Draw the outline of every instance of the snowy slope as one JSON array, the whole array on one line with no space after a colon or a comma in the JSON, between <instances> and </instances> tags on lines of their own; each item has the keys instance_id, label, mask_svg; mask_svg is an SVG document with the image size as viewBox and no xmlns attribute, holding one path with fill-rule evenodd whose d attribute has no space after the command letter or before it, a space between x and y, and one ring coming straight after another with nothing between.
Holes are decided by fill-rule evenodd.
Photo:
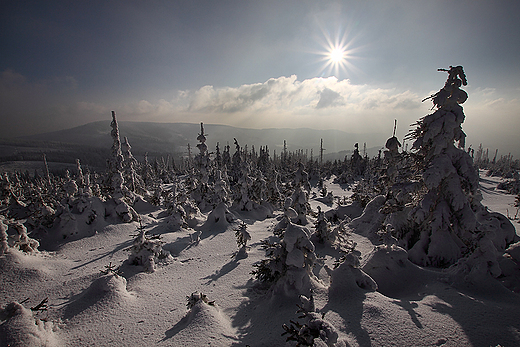
<instances>
[{"instance_id":1,"label":"snowy slope","mask_svg":"<svg viewBox=\"0 0 520 347\"><path fill-rule=\"evenodd\" d=\"M0 258L0 304L3 308L0 327L0 345L35 346L203 346L285 346L282 325L298 319L297 306L299 300L272 293L257 285L250 274L254 263L266 257L260 242L271 236L275 218L260 219L253 213L236 213L239 219L245 222L252 237L247 257L239 259L232 257L237 250L233 228L203 230L198 243L192 243L190 235L194 230L170 231L161 210L148 208L138 211L149 234L161 234L164 247L173 257L159 264L154 273L143 272L142 267L127 264L128 250L138 229L137 223L108 225L91 236L67 243L54 252L41 252L29 255L13 250ZM352 234L349 238L358 243L356 247L361 253L361 266L378 284L377 292L363 289L356 285L349 268L339 267L331 279L329 273L338 252L325 246L317 246L316 253L325 259L314 270L320 281L314 284L315 309L338 331L337 346L498 346L520 346L520 297L504 288L495 280L472 284L460 281L446 272L418 267L407 260L399 248L375 247L369 239L359 234ZM513 197L494 189L496 182L491 177L482 180L483 203L493 210L511 214ZM188 311L186 297L201 291L214 305L199 302ZM33 316L29 309L48 297L48 309ZM328 182L328 188L338 196L352 194L349 190ZM121 265L122 276L100 273L111 265ZM311 207L327 210L331 207L316 198L311 201ZM9 303L25 301L22 306L7 307Z\"/></svg>"}]
</instances>

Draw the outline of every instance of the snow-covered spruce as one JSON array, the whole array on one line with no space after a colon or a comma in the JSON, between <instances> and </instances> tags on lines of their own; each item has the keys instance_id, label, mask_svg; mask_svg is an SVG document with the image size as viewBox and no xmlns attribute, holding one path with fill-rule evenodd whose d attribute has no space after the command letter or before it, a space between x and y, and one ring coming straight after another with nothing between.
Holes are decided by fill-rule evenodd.
<instances>
[{"instance_id":1,"label":"snow-covered spruce","mask_svg":"<svg viewBox=\"0 0 520 347\"><path fill-rule=\"evenodd\" d=\"M296 218L298 214L297 213L291 206L293 205L293 201L291 197L289 197L285 199L285 201L283 207L284 214L280 217L279 222L275 225L273 229L273 233L277 236L280 236L287 227L290 222L295 218Z\"/></svg>"},{"instance_id":2,"label":"snow-covered spruce","mask_svg":"<svg viewBox=\"0 0 520 347\"><path fill-rule=\"evenodd\" d=\"M458 105L467 99L467 94L459 88L466 80L461 66L447 69L449 75L444 88L432 97L436 111L424 117L417 122L417 128L408 135L408 139L414 140L412 150L414 152L415 168L420 174L413 184L400 186L402 192L395 192L394 196L413 196L414 200L407 202L406 215L397 211L387 211L385 221L380 226L392 224L400 245L408 250L409 258L417 264L445 267L453 264L478 248L491 252L490 246L486 240L483 245L482 240L492 239L492 245L501 253L515 238L515 231L506 218L500 218L497 214L489 215L480 202L481 198L478 189L478 175L469 154L463 150L466 136L461 127L465 117L462 107ZM498 270L489 269L495 275L499 274ZM492 232L493 236L483 236ZM455 147L456 142L459 148Z\"/></svg>"},{"instance_id":3,"label":"snow-covered spruce","mask_svg":"<svg viewBox=\"0 0 520 347\"><path fill-rule=\"evenodd\" d=\"M8 239L8 235L7 232L8 228L6 224L4 224L2 219L0 219L0 256L7 253L9 249Z\"/></svg>"},{"instance_id":4,"label":"snow-covered spruce","mask_svg":"<svg viewBox=\"0 0 520 347\"><path fill-rule=\"evenodd\" d=\"M290 325L283 324L284 333L281 336L287 335L286 342L293 341L297 343L297 346L326 346L330 347L337 346L347 346L346 342L342 341L338 342L339 335L337 329L328 321L324 319L324 314L320 314L315 308L313 295L311 293L310 298L300 294L300 303L297 313L300 313L299 318L304 319L303 323L296 321L290 321Z\"/></svg>"},{"instance_id":5,"label":"snow-covered spruce","mask_svg":"<svg viewBox=\"0 0 520 347\"><path fill-rule=\"evenodd\" d=\"M251 236L249 232L247 230L247 224L243 222L240 225L233 230L235 230L235 234L237 245L240 249L234 254L235 258L239 259L243 259L247 257L247 250L248 248L247 243L250 239L251 241Z\"/></svg>"},{"instance_id":6,"label":"snow-covered spruce","mask_svg":"<svg viewBox=\"0 0 520 347\"><path fill-rule=\"evenodd\" d=\"M138 265L143 266L144 270L148 272L154 272L156 269L156 264L160 261L167 261L172 259L170 253L162 248L163 243L160 239L146 236L146 231L141 225L138 236L134 240L132 245L130 248L130 253L128 259L128 263L132 265Z\"/></svg>"},{"instance_id":7,"label":"snow-covered spruce","mask_svg":"<svg viewBox=\"0 0 520 347\"><path fill-rule=\"evenodd\" d=\"M107 174L106 188L111 195L112 199L112 205L107 209L109 214L114 212L125 222L130 222L133 220L137 220L138 216L137 215L131 206L130 200L133 200L133 196L130 190L124 186L125 181L123 171L124 158L122 152L118 126L115 111L112 111L112 120L111 125L112 129L111 134L113 140L112 151L112 156L109 161L108 176ZM130 162L133 158L129 158Z\"/></svg>"},{"instance_id":8,"label":"snow-covered spruce","mask_svg":"<svg viewBox=\"0 0 520 347\"><path fill-rule=\"evenodd\" d=\"M111 157L109 161L108 176L107 185L112 193L116 195L122 194L124 180L122 175L123 163L124 159L122 154L120 137L119 134L119 130L115 111L112 111L111 134L113 141Z\"/></svg>"},{"instance_id":9,"label":"snow-covered spruce","mask_svg":"<svg viewBox=\"0 0 520 347\"><path fill-rule=\"evenodd\" d=\"M271 242L264 239L263 247L266 251L267 258L253 265L256 269L251 272L259 281L271 284L274 291L289 296L299 295L300 294L309 295L313 285L317 280L312 271L316 258L314 245L310 240L311 233L306 227L300 226L288 221L287 227L281 235L281 240Z\"/></svg>"},{"instance_id":10,"label":"snow-covered spruce","mask_svg":"<svg viewBox=\"0 0 520 347\"><path fill-rule=\"evenodd\" d=\"M315 224L315 231L313 235L319 243L325 243L331 245L335 243L338 235L333 232L337 229L332 229L330 224L325 216L325 213L322 211L320 206L317 207L318 211L317 218Z\"/></svg>"},{"instance_id":11,"label":"snow-covered spruce","mask_svg":"<svg viewBox=\"0 0 520 347\"><path fill-rule=\"evenodd\" d=\"M219 226L225 228L231 223L235 220L235 216L230 212L226 203L222 202L215 206L215 207L208 215L205 225L210 227L215 226Z\"/></svg>"},{"instance_id":12,"label":"snow-covered spruce","mask_svg":"<svg viewBox=\"0 0 520 347\"><path fill-rule=\"evenodd\" d=\"M211 201L215 206L221 203L221 202L228 203L230 198L231 192L229 188L229 184L228 183L223 176L221 170L217 170L215 176L213 192L215 193Z\"/></svg>"},{"instance_id":13,"label":"snow-covered spruce","mask_svg":"<svg viewBox=\"0 0 520 347\"><path fill-rule=\"evenodd\" d=\"M307 215L309 208L308 198L308 194L303 190L301 185L297 185L292 195L292 203L293 201L292 207L297 214L296 218L292 221L300 225L308 225Z\"/></svg>"},{"instance_id":14,"label":"snow-covered spruce","mask_svg":"<svg viewBox=\"0 0 520 347\"><path fill-rule=\"evenodd\" d=\"M249 176L250 172L249 168L245 165L241 170L241 174L239 177L237 184L238 189L237 189L235 201L236 201L236 209L243 211L252 211L256 205L254 201L252 201L250 196L252 191L253 179Z\"/></svg>"}]
</instances>

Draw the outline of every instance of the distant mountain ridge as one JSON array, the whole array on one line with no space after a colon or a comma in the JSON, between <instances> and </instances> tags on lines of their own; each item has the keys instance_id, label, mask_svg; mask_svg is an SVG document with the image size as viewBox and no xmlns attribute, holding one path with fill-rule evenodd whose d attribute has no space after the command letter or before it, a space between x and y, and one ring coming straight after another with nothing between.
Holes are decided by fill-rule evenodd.
<instances>
[{"instance_id":1,"label":"distant mountain ridge","mask_svg":"<svg viewBox=\"0 0 520 347\"><path fill-rule=\"evenodd\" d=\"M212 150L219 141L221 148L228 143L232 146L235 137L241 146L247 145L250 149L252 145L256 148L267 145L270 149L275 150L283 149L283 142L286 141L288 150L293 151L297 149L310 149L319 150L320 140L323 139L326 152L330 153L353 149L354 143L360 143L361 148L367 137L374 138L373 134L368 135L356 134L350 134L340 130L318 130L306 128L299 128L295 129L285 128L251 129L214 124L204 124L208 147ZM144 151L152 151L185 152L188 142L193 147L199 142L195 139L200 131L200 123L165 123L118 121L121 138L128 137L130 143L135 150ZM99 121L64 130L22 137L20 139L51 141L99 147L110 147L112 143L110 121ZM383 139L382 144L387 140Z\"/></svg>"},{"instance_id":2,"label":"distant mountain ridge","mask_svg":"<svg viewBox=\"0 0 520 347\"><path fill-rule=\"evenodd\" d=\"M343 159L345 155L352 151L355 143L359 143L360 150L364 149L362 144L374 138L378 140L367 143L367 154L374 157L387 139L381 134L350 134L340 130L318 130L306 128L292 129L287 128L251 129L214 124L204 124L208 147L210 151L214 151L218 141L221 151L228 143L231 147L231 152L234 153L234 137L242 147L247 145L249 150L254 146L257 152L261 146L268 146L272 156L274 150L278 154L282 152L285 139L288 151L304 150L310 158L311 152L315 158L319 155L320 142L323 138L324 156L325 160ZM75 152L99 152L96 161L100 161L99 156L110 150L112 144L110 120L89 123L84 125L64 130L21 137L14 139L0 141L0 161L15 160L37 160L41 159L41 153L51 152L48 159L52 161L52 155L69 153L66 157L73 156ZM196 137L200 132L200 123L165 123L118 121L121 140L126 136L132 148L132 153L138 157L147 153L151 156L164 156L169 154L175 157L187 155L187 147L189 143L193 154L198 154ZM69 159L59 159L58 161L69 161Z\"/></svg>"}]
</instances>

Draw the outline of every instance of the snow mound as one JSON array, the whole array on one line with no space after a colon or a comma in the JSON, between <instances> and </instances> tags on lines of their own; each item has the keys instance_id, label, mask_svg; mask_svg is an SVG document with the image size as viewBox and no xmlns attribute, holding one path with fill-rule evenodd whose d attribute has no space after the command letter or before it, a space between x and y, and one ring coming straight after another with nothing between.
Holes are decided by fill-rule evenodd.
<instances>
[{"instance_id":1,"label":"snow mound","mask_svg":"<svg viewBox=\"0 0 520 347\"><path fill-rule=\"evenodd\" d=\"M74 316L94 306L109 307L115 307L119 306L126 301L132 298L132 295L126 290L127 282L125 278L121 276L113 274L107 274L100 277L93 281L89 287L73 301L69 303L66 309L67 313L66 316Z\"/></svg>"},{"instance_id":2,"label":"snow mound","mask_svg":"<svg viewBox=\"0 0 520 347\"><path fill-rule=\"evenodd\" d=\"M235 220L235 216L230 212L226 203L221 202L210 212L204 225L204 227L209 229L213 227L221 228L225 230L229 225L231 223Z\"/></svg>"},{"instance_id":3,"label":"snow mound","mask_svg":"<svg viewBox=\"0 0 520 347\"><path fill-rule=\"evenodd\" d=\"M108 224L104 219L105 213L105 203L96 197L91 197L80 202L78 198L78 203L71 208L67 205L59 208L55 215L56 217L52 226L49 230L36 230L37 234L41 240L41 244L40 249L49 250L55 250L58 245L76 240L78 240L95 235L96 230L100 230Z\"/></svg>"},{"instance_id":4,"label":"snow mound","mask_svg":"<svg viewBox=\"0 0 520 347\"><path fill-rule=\"evenodd\" d=\"M519 241L519 238L516 234L516 229L509 219L500 213L494 212L490 212L486 209L483 209L476 214L477 221L481 224L479 229L490 233L494 233L492 240L498 251L503 252L509 244Z\"/></svg>"},{"instance_id":5,"label":"snow mound","mask_svg":"<svg viewBox=\"0 0 520 347\"><path fill-rule=\"evenodd\" d=\"M499 260L499 264L502 271L501 275L499 279L504 286L517 293L520 293L520 241L511 245L506 249L505 253Z\"/></svg>"},{"instance_id":6,"label":"snow mound","mask_svg":"<svg viewBox=\"0 0 520 347\"><path fill-rule=\"evenodd\" d=\"M431 276L427 271L409 261L407 252L402 248L395 245L389 246L381 245L375 247L373 251L367 257L368 259L362 269L373 278L378 286L378 291L386 296L391 297L398 298L408 294L417 293L420 288L425 285Z\"/></svg>"},{"instance_id":7,"label":"snow mound","mask_svg":"<svg viewBox=\"0 0 520 347\"><path fill-rule=\"evenodd\" d=\"M359 268L360 263L359 260L359 251L353 251L345 256L344 260L335 270L330 270L327 266L326 269L331 277L331 284L328 292L333 292L341 293L365 290L372 291L377 290L378 286L376 282L365 272Z\"/></svg>"},{"instance_id":8,"label":"snow mound","mask_svg":"<svg viewBox=\"0 0 520 347\"><path fill-rule=\"evenodd\" d=\"M33 312L17 302L13 302L8 304L5 308L0 309L0 320L4 320L0 327L0 346L41 347L61 346L53 331L54 326L52 322L46 322L34 317Z\"/></svg>"},{"instance_id":9,"label":"snow mound","mask_svg":"<svg viewBox=\"0 0 520 347\"><path fill-rule=\"evenodd\" d=\"M99 297L108 298L114 300L118 300L127 298L131 297L130 293L126 289L127 282L125 278L121 276L112 274L108 274L102 276L94 281L86 291L84 296L95 297Z\"/></svg>"},{"instance_id":10,"label":"snow mound","mask_svg":"<svg viewBox=\"0 0 520 347\"><path fill-rule=\"evenodd\" d=\"M172 345L181 346L198 346L207 345L210 340L212 345L219 346L229 346L234 342L238 342L235 331L232 327L228 317L224 314L215 303L207 303L201 299L195 303L184 317L172 328L166 332L166 336L162 341L167 341L172 338L176 339L174 344L172 340Z\"/></svg>"},{"instance_id":11,"label":"snow mound","mask_svg":"<svg viewBox=\"0 0 520 347\"><path fill-rule=\"evenodd\" d=\"M349 223L349 227L359 233L363 232L363 235L370 238L377 237L377 232L386 216L378 212L386 200L385 196L381 195L375 197L368 203L363 212L360 216L354 219Z\"/></svg>"},{"instance_id":12,"label":"snow mound","mask_svg":"<svg viewBox=\"0 0 520 347\"><path fill-rule=\"evenodd\" d=\"M349 205L340 205L325 212L325 217L331 222L335 223L343 220L347 217L352 219L357 218L363 213L363 209L357 201Z\"/></svg>"},{"instance_id":13,"label":"snow mound","mask_svg":"<svg viewBox=\"0 0 520 347\"><path fill-rule=\"evenodd\" d=\"M468 257L460 259L457 263L450 267L449 272L454 282L463 285L477 287L481 289L487 288L488 291L492 291L497 293L504 292L504 286L514 291L518 291L520 287L520 270L519 265L509 253L503 254L497 250L494 241L495 233L492 232L479 239L478 246ZM512 246L513 254L516 247ZM502 285L498 282L502 282Z\"/></svg>"}]
</instances>

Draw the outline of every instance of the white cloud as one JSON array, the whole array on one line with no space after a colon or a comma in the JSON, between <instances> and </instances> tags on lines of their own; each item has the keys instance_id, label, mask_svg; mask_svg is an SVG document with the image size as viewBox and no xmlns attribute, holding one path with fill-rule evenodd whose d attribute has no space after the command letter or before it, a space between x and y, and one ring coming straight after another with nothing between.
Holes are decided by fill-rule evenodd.
<instances>
[{"instance_id":1,"label":"white cloud","mask_svg":"<svg viewBox=\"0 0 520 347\"><path fill-rule=\"evenodd\" d=\"M395 117L410 114L411 110L417 111L421 107L420 97L410 91L398 92L393 89L372 88L366 85L352 85L349 80L339 80L335 77L306 79L300 82L294 74L289 77L272 78L263 83L249 84L236 87L216 88L208 85L193 91L180 91L171 103L176 112L177 117L201 117L200 121L208 121L248 127L302 127L325 128L348 127L354 130L367 132L373 130L380 131L378 123L385 128L392 124ZM377 122L360 122L360 119L369 120ZM385 123L385 117L391 118ZM418 119L417 112L413 119Z\"/></svg>"},{"instance_id":2,"label":"white cloud","mask_svg":"<svg viewBox=\"0 0 520 347\"><path fill-rule=\"evenodd\" d=\"M115 109L120 120L167 122L215 123L250 128L293 127L304 127L320 129L340 129L352 133L379 133L391 135L395 118L399 122L397 136L401 139L409 130L409 125L430 112L431 101L420 103L423 97L409 90L401 91L390 88L378 88L367 85L354 85L348 80L339 80L335 77L300 80L295 76L272 78L262 83L246 84L236 87L217 88L212 86L204 86L196 90L176 90L173 97L152 100L143 98L130 101L98 102L94 100L72 101L68 96L78 84L73 77L56 78L42 81L28 81L23 75L11 70L5 70L0 75L0 101L2 105L1 116L5 121L2 136L6 137L67 128L102 119L110 119L110 111ZM520 100L493 89L473 89L468 85L469 100L463 105L466 118L463 128L468 136L467 143L477 147L479 143L506 152L519 153L520 142L517 132L520 127Z\"/></svg>"}]
</instances>

